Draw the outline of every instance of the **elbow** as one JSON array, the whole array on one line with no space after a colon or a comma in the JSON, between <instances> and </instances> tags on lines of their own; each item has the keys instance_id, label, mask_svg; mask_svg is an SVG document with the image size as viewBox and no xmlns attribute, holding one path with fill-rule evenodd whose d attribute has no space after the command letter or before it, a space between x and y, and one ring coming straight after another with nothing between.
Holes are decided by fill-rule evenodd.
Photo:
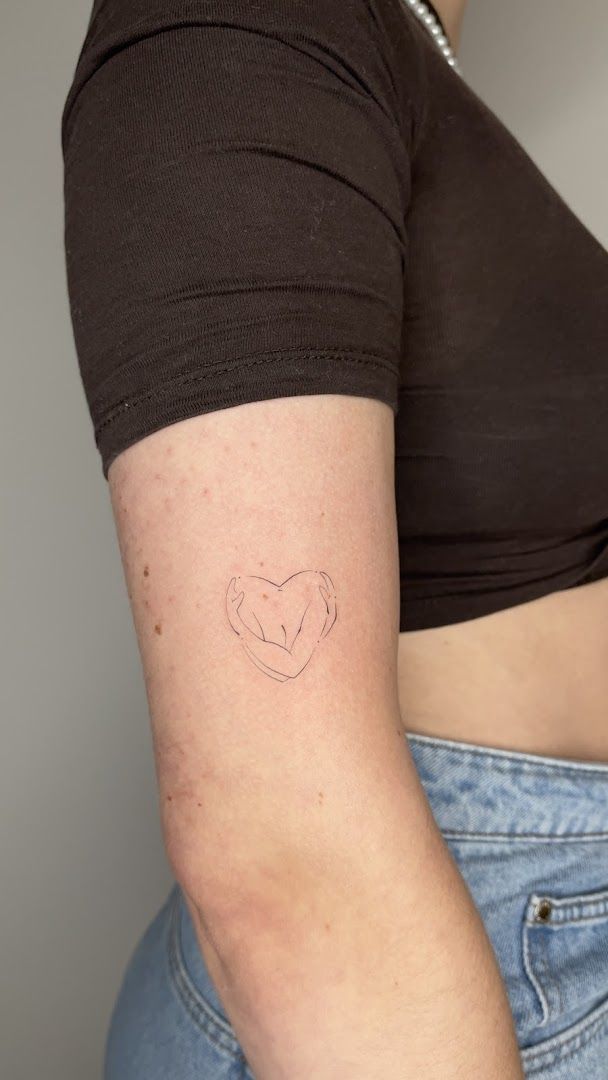
<instances>
[{"instance_id":1,"label":"elbow","mask_svg":"<svg viewBox=\"0 0 608 1080\"><path fill-rule=\"evenodd\" d=\"M174 876L188 902L190 911L220 954L226 953L233 942L246 935L254 938L264 930L278 930L288 922L288 914L296 911L295 895L303 890L303 869L299 868L300 859L293 853L286 852L280 857L257 844L253 838L240 835L237 842L233 842L226 836L223 841L211 838L208 832L198 827L183 827L164 829L167 857Z\"/></svg>"},{"instance_id":2,"label":"elbow","mask_svg":"<svg viewBox=\"0 0 608 1080\"><path fill-rule=\"evenodd\" d=\"M319 926L324 927L335 898L329 895L326 886L299 848L287 845L280 853L257 844L251 837L237 845L226 843L220 848L202 839L199 833L191 831L173 839L168 848L169 860L190 912L201 948L207 943L220 961L223 970L247 986L271 992L267 982L276 959L289 954L296 957L308 952Z\"/></svg>"},{"instance_id":3,"label":"elbow","mask_svg":"<svg viewBox=\"0 0 608 1080\"><path fill-rule=\"evenodd\" d=\"M260 1038L271 1038L279 1016L285 1014L286 988L312 976L312 983L318 981L314 973L321 965L327 949L327 914L321 923L319 898L301 890L301 882L288 875L284 865L263 871L257 862L255 866L233 862L216 864L212 874L196 860L179 862L178 878L202 956L217 991L233 1023L238 1021Z\"/></svg>"},{"instance_id":4,"label":"elbow","mask_svg":"<svg viewBox=\"0 0 608 1080\"><path fill-rule=\"evenodd\" d=\"M247 906L245 877L238 875L230 857L228 843L222 846L211 838L205 829L195 825L164 821L163 828L165 850L170 868L188 903L191 912L210 933L211 928L243 917Z\"/></svg>"}]
</instances>

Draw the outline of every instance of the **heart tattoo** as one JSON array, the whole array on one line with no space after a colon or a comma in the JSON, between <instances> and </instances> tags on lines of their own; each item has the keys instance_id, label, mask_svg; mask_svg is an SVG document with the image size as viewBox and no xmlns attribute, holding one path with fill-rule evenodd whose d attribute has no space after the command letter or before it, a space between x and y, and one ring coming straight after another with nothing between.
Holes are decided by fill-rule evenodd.
<instances>
[{"instance_id":1,"label":"heart tattoo","mask_svg":"<svg viewBox=\"0 0 608 1080\"><path fill-rule=\"evenodd\" d=\"M226 603L228 619L251 661L270 677L282 681L295 678L307 664L320 640L328 634L337 616L335 589L329 575L323 571L303 571L290 576L280 586L259 576L240 576L232 578L227 589Z\"/></svg>"}]
</instances>

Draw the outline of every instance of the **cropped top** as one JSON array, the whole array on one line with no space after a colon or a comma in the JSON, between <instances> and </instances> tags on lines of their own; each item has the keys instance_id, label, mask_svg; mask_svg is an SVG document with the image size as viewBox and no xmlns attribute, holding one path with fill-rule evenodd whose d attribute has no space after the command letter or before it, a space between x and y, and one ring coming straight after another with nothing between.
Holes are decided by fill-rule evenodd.
<instances>
[{"instance_id":1,"label":"cropped top","mask_svg":"<svg viewBox=\"0 0 608 1080\"><path fill-rule=\"evenodd\" d=\"M447 62L407 4L395 0L95 0L61 118L67 282L77 358L105 478L113 458L135 441L180 419L254 400L317 393L363 395L389 403L395 422L395 488L401 579L401 632L465 621L608 575L608 253L578 218L504 124Z\"/></svg>"}]
</instances>

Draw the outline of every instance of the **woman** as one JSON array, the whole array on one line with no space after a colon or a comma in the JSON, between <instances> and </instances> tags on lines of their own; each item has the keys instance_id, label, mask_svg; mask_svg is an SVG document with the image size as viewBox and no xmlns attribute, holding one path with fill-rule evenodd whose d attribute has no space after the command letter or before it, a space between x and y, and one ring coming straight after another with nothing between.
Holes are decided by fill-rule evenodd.
<instances>
[{"instance_id":1,"label":"woman","mask_svg":"<svg viewBox=\"0 0 608 1080\"><path fill-rule=\"evenodd\" d=\"M105 1080L253 1077L261 1080L358 1078L600 1080L608 1057L608 502L606 481L608 256L505 127L467 85L455 57L464 3L369 0L220 1L96 0L62 116L68 285L80 369L112 502L149 699L165 844L177 884L131 958L109 1028Z\"/></svg>"}]
</instances>

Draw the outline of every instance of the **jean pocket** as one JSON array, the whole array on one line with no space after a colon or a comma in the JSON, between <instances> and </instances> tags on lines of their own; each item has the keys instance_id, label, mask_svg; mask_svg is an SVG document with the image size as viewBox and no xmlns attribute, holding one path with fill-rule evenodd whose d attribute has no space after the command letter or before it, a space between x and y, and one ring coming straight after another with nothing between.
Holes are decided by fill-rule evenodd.
<instances>
[{"instance_id":1,"label":"jean pocket","mask_svg":"<svg viewBox=\"0 0 608 1080\"><path fill-rule=\"evenodd\" d=\"M558 896L540 891L529 894L523 924L523 955L525 970L535 992L539 1010L538 1028L558 1030L571 1023L575 1023L608 998L608 887L590 892Z\"/></svg>"}]
</instances>

